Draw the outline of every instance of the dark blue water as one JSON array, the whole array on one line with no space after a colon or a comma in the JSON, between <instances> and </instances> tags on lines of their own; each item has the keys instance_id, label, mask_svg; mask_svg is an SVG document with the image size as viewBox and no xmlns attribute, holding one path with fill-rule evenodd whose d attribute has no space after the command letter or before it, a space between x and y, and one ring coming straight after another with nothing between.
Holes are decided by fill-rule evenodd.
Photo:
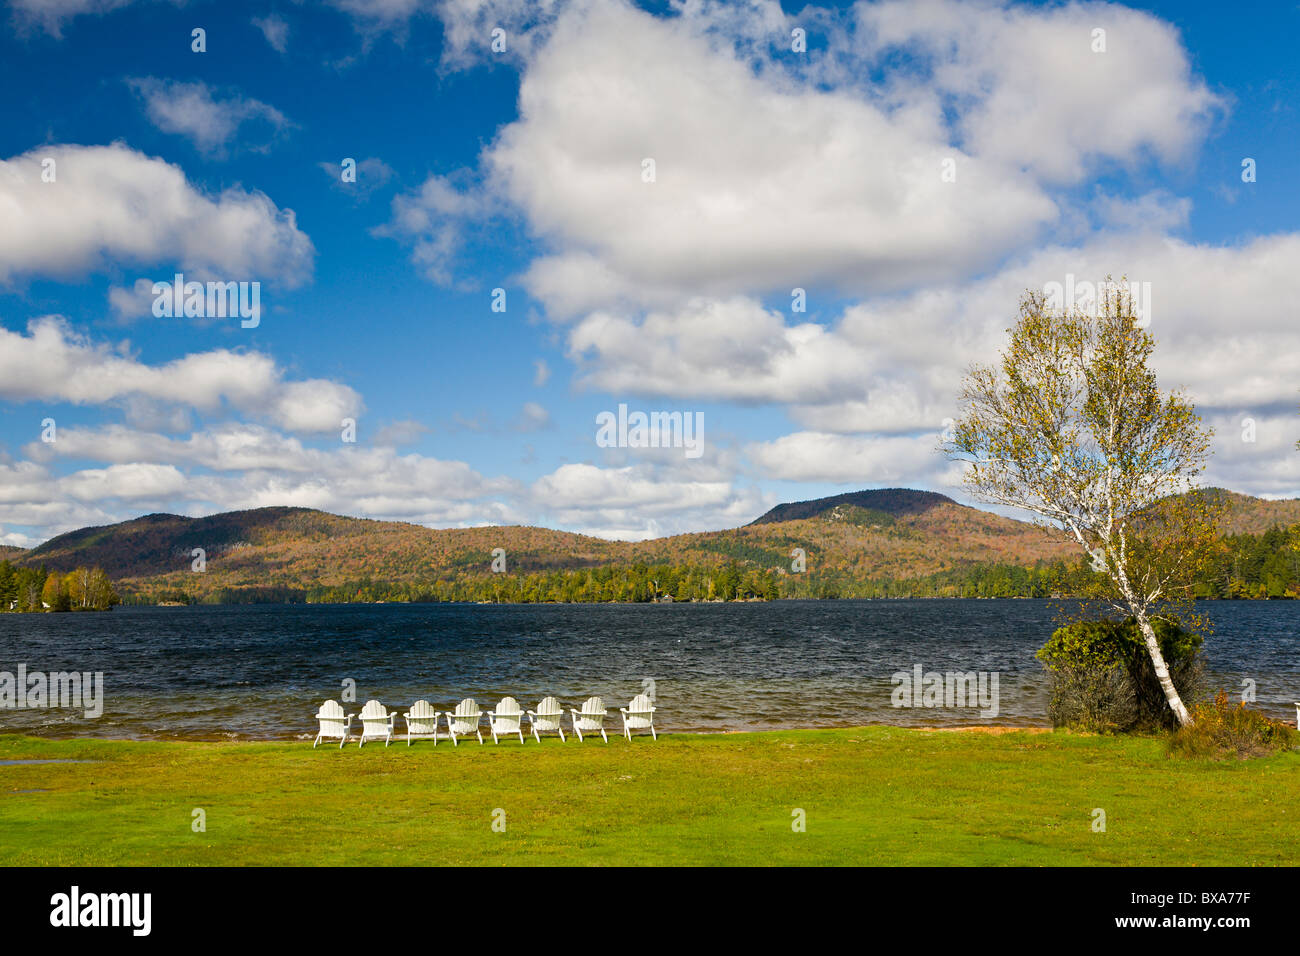
<instances>
[{"instance_id":1,"label":"dark blue water","mask_svg":"<svg viewBox=\"0 0 1300 956\"><path fill-rule=\"evenodd\" d=\"M553 694L568 708L595 694L603 697L618 727L616 708L653 683L660 725L669 730L737 730L889 723L907 725L1046 725L1044 673L1033 655L1053 629L1056 606L1039 600L925 601L917 600L644 605L396 605L119 608L108 614L0 615L0 671L103 671L105 704L102 716L88 720L79 709L0 709L0 729L53 736L293 738L315 734L314 712L324 698L340 698L344 680L356 681L356 710L370 697L400 709L422 698L445 710L469 695L486 709L509 693L526 708ZM1243 677L1255 680L1260 709L1293 720L1300 693L1300 602L1217 602L1202 606L1216 626L1206 650L1214 685L1239 694ZM997 672L998 716L990 717L971 707L897 708L891 705L892 675L920 664L925 671Z\"/></svg>"}]
</instances>

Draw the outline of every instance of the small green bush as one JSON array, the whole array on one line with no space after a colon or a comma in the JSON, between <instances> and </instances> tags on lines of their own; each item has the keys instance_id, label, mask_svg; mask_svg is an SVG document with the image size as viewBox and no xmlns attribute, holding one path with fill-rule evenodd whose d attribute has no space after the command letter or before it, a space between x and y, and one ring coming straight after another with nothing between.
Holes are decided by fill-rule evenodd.
<instances>
[{"instance_id":1,"label":"small green bush","mask_svg":"<svg viewBox=\"0 0 1300 956\"><path fill-rule=\"evenodd\" d=\"M1178 723L1167 702L1135 618L1123 620L1078 621L1057 629L1037 654L1049 672L1050 698L1048 712L1054 726L1100 733L1114 733L1174 729ZM1204 669L1199 654L1203 638L1159 617L1151 622L1176 689L1185 702L1194 700L1203 693Z\"/></svg>"},{"instance_id":2,"label":"small green bush","mask_svg":"<svg viewBox=\"0 0 1300 956\"><path fill-rule=\"evenodd\" d=\"M1167 746L1169 755L1197 758L1222 759L1233 757L1240 759L1267 755L1296 747L1300 735L1287 725L1246 708L1244 702L1235 706L1230 703L1226 693L1220 690L1212 703L1192 707L1193 725L1180 728L1170 736Z\"/></svg>"}]
</instances>

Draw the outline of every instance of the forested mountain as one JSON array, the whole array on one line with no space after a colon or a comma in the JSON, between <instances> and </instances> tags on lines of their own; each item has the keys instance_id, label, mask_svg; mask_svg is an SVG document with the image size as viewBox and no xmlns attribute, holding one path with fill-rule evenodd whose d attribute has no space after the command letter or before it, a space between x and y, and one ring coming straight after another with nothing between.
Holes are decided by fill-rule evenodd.
<instances>
[{"instance_id":1,"label":"forested mountain","mask_svg":"<svg viewBox=\"0 0 1300 956\"><path fill-rule=\"evenodd\" d=\"M15 566L67 573L76 567L103 567L125 601L592 600L718 599L792 597L975 596L1046 596L1070 588L1071 576L1088 573L1075 546L1033 525L959 504L944 495L907 489L882 489L780 505L744 527L633 542L621 542L527 526L432 529L412 524L345 517L303 508L274 507L194 518L155 514L114 525L74 531L8 557ZM1289 529L1300 521L1300 501L1267 501L1215 489L1226 501L1224 557L1202 590L1206 596L1249 597L1300 595L1297 535Z\"/></svg>"}]
</instances>

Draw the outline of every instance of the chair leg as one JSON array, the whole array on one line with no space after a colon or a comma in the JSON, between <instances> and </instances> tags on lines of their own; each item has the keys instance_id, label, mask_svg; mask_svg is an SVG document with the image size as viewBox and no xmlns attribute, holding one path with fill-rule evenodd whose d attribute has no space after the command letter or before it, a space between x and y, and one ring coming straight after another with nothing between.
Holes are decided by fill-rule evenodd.
<instances>
[{"instance_id":1,"label":"chair leg","mask_svg":"<svg viewBox=\"0 0 1300 956\"><path fill-rule=\"evenodd\" d=\"M608 738L605 731L602 726L601 731L602 737L605 743L608 743Z\"/></svg>"},{"instance_id":2,"label":"chair leg","mask_svg":"<svg viewBox=\"0 0 1300 956\"><path fill-rule=\"evenodd\" d=\"M558 728L558 733L563 744L566 740L562 728Z\"/></svg>"},{"instance_id":3,"label":"chair leg","mask_svg":"<svg viewBox=\"0 0 1300 956\"><path fill-rule=\"evenodd\" d=\"M657 735L653 726L651 723L650 727L652 734L652 740L657 741Z\"/></svg>"}]
</instances>

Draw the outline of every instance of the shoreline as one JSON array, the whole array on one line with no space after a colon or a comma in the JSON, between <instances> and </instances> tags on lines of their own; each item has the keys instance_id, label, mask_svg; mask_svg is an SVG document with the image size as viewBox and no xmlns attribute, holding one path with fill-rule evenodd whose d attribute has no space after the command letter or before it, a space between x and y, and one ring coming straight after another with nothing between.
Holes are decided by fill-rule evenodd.
<instances>
[{"instance_id":1,"label":"shoreline","mask_svg":"<svg viewBox=\"0 0 1300 956\"><path fill-rule=\"evenodd\" d=\"M1000 724L926 725L912 725L872 722L833 725L724 729L692 729L656 728L660 737L703 737L742 736L794 732L834 732L868 728L915 731L925 733L963 733L997 735L1022 732L1040 734L1053 732L1055 728L1046 723L1015 725ZM50 735L0 727L0 742L7 738L17 738L55 743L85 742L116 743L204 743L227 744L286 744L311 743L316 734L304 734L263 737L201 734L140 737L136 736L98 736L86 734ZM606 727L612 741L615 737L625 739L621 729ZM393 733L392 742L405 744L405 733L399 730ZM355 735L349 737L349 744L355 743ZM485 730L485 741L491 741ZM529 742L536 743L527 733Z\"/></svg>"}]
</instances>

